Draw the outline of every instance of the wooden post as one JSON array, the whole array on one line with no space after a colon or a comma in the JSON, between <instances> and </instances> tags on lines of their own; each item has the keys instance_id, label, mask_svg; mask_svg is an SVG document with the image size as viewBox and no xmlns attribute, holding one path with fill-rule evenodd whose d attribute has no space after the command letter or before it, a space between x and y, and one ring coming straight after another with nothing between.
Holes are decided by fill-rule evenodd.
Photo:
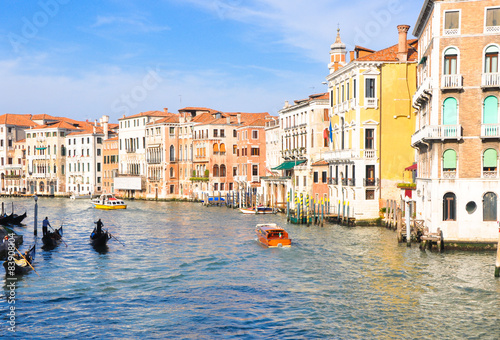
<instances>
[{"instance_id":1,"label":"wooden post","mask_svg":"<svg viewBox=\"0 0 500 340\"><path fill-rule=\"evenodd\" d=\"M389 200L386 200L386 205L385 220L384 222L386 227L388 226L389 216Z\"/></svg>"},{"instance_id":2,"label":"wooden post","mask_svg":"<svg viewBox=\"0 0 500 340\"><path fill-rule=\"evenodd\" d=\"M286 210L287 222L290 221L290 194L291 193L287 192L287 203Z\"/></svg>"},{"instance_id":3,"label":"wooden post","mask_svg":"<svg viewBox=\"0 0 500 340\"><path fill-rule=\"evenodd\" d=\"M323 228L324 224L324 200L322 197L321 202L321 225Z\"/></svg>"},{"instance_id":4,"label":"wooden post","mask_svg":"<svg viewBox=\"0 0 500 340\"><path fill-rule=\"evenodd\" d=\"M310 203L309 194L307 194L306 197L306 222L307 226L310 226Z\"/></svg>"},{"instance_id":5,"label":"wooden post","mask_svg":"<svg viewBox=\"0 0 500 340\"><path fill-rule=\"evenodd\" d=\"M316 224L317 224L316 215L316 201L317 200L313 199L313 223Z\"/></svg>"},{"instance_id":6,"label":"wooden post","mask_svg":"<svg viewBox=\"0 0 500 340\"><path fill-rule=\"evenodd\" d=\"M495 277L500 277L500 223L499 225L499 238L497 246L497 253L495 269Z\"/></svg>"},{"instance_id":7,"label":"wooden post","mask_svg":"<svg viewBox=\"0 0 500 340\"><path fill-rule=\"evenodd\" d=\"M346 207L347 213L347 224L349 227L349 201L347 201L347 209Z\"/></svg>"},{"instance_id":8,"label":"wooden post","mask_svg":"<svg viewBox=\"0 0 500 340\"><path fill-rule=\"evenodd\" d=\"M339 199L338 204L337 218L337 222L340 223L340 219L341 213L340 215L341 207L341 202Z\"/></svg>"},{"instance_id":9,"label":"wooden post","mask_svg":"<svg viewBox=\"0 0 500 340\"><path fill-rule=\"evenodd\" d=\"M397 209L394 214L396 217L396 221L398 240L399 243L403 242L402 229L402 213L400 209Z\"/></svg>"},{"instance_id":10,"label":"wooden post","mask_svg":"<svg viewBox=\"0 0 500 340\"><path fill-rule=\"evenodd\" d=\"M404 200L405 204L405 215L406 223L407 243L407 247L411 247L411 234L410 215L410 199L407 195Z\"/></svg>"}]
</instances>

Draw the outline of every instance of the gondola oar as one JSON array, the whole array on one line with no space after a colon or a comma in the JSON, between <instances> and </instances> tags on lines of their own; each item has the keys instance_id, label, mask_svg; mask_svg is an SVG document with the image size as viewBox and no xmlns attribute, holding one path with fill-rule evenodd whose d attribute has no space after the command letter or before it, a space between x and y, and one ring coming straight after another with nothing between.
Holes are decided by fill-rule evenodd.
<instances>
[{"instance_id":1,"label":"gondola oar","mask_svg":"<svg viewBox=\"0 0 500 340\"><path fill-rule=\"evenodd\" d=\"M111 237L115 239L119 242L124 246L125 246L125 244L110 233L109 232L108 230L104 229Z\"/></svg>"},{"instance_id":2,"label":"gondola oar","mask_svg":"<svg viewBox=\"0 0 500 340\"><path fill-rule=\"evenodd\" d=\"M67 247L68 247L67 243L62 239L62 235L60 235L60 239L66 246ZM49 226L54 232L55 233L56 232L53 227ZM62 225L61 226L62 228Z\"/></svg>"},{"instance_id":3,"label":"gondola oar","mask_svg":"<svg viewBox=\"0 0 500 340\"><path fill-rule=\"evenodd\" d=\"M28 262L28 264L38 276L40 276L36 271L32 265L30 263L18 249L14 246L14 247L16 250L26 262L27 264Z\"/></svg>"}]
</instances>

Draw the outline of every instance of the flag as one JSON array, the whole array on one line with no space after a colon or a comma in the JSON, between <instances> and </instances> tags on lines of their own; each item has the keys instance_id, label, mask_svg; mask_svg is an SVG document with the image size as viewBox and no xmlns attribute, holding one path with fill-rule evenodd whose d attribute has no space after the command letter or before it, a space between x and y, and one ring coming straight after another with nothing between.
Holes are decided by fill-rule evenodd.
<instances>
[{"instance_id":1,"label":"flag","mask_svg":"<svg viewBox=\"0 0 500 340\"><path fill-rule=\"evenodd\" d=\"M329 130L329 134L330 142L334 141L333 140L333 138L332 127L331 122L330 120Z\"/></svg>"}]
</instances>

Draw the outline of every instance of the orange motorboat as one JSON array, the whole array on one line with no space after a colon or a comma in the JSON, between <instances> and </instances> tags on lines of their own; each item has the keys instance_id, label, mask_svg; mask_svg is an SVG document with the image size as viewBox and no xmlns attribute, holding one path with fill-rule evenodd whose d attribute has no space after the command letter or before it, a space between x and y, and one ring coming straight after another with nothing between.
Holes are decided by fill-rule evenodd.
<instances>
[{"instance_id":1,"label":"orange motorboat","mask_svg":"<svg viewBox=\"0 0 500 340\"><path fill-rule=\"evenodd\" d=\"M268 247L291 247L291 240L289 237L287 232L282 228L278 226L274 223L268 223L266 224L257 224L256 228L256 232L258 236L260 242Z\"/></svg>"}]
</instances>

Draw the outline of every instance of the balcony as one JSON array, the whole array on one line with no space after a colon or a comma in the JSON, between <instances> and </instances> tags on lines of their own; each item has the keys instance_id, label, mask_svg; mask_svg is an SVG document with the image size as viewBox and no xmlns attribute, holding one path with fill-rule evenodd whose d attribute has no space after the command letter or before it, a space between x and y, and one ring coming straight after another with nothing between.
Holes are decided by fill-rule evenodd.
<instances>
[{"instance_id":1,"label":"balcony","mask_svg":"<svg viewBox=\"0 0 500 340\"><path fill-rule=\"evenodd\" d=\"M417 90L412 99L412 102L415 107L418 103L429 100L429 96L431 93L431 78L428 77L424 79L424 80L420 85Z\"/></svg>"},{"instance_id":2,"label":"balcony","mask_svg":"<svg viewBox=\"0 0 500 340\"><path fill-rule=\"evenodd\" d=\"M260 182L260 176L252 176L251 178L252 182L257 183L255 182Z\"/></svg>"},{"instance_id":3,"label":"balcony","mask_svg":"<svg viewBox=\"0 0 500 340\"><path fill-rule=\"evenodd\" d=\"M338 183L338 179L336 178L328 178L328 184L331 185L337 185Z\"/></svg>"},{"instance_id":4,"label":"balcony","mask_svg":"<svg viewBox=\"0 0 500 340\"><path fill-rule=\"evenodd\" d=\"M357 158L358 156L356 152L353 150L350 149L346 150L336 150L328 152L325 152L323 156L325 161L331 163L335 161L348 161L354 158Z\"/></svg>"},{"instance_id":5,"label":"balcony","mask_svg":"<svg viewBox=\"0 0 500 340\"><path fill-rule=\"evenodd\" d=\"M482 76L481 87L484 88L500 87L500 73L483 73Z\"/></svg>"},{"instance_id":6,"label":"balcony","mask_svg":"<svg viewBox=\"0 0 500 340\"><path fill-rule=\"evenodd\" d=\"M452 170L443 170L442 177L445 179L455 179L456 177L456 170L454 169Z\"/></svg>"},{"instance_id":7,"label":"balcony","mask_svg":"<svg viewBox=\"0 0 500 340\"><path fill-rule=\"evenodd\" d=\"M443 75L441 81L441 90L461 89L463 86L463 79L461 74L453 74L449 75Z\"/></svg>"},{"instance_id":8,"label":"balcony","mask_svg":"<svg viewBox=\"0 0 500 340\"><path fill-rule=\"evenodd\" d=\"M414 134L412 135L411 139L411 143L413 146L423 141L436 140L441 140L441 141L454 139L458 140L462 138L462 130L461 125L440 125L436 126L425 126Z\"/></svg>"},{"instance_id":9,"label":"balcony","mask_svg":"<svg viewBox=\"0 0 500 340\"><path fill-rule=\"evenodd\" d=\"M374 150L364 150L364 158L367 159L375 159L376 157L376 151Z\"/></svg>"},{"instance_id":10,"label":"balcony","mask_svg":"<svg viewBox=\"0 0 500 340\"><path fill-rule=\"evenodd\" d=\"M376 98L365 98L365 107L367 108L371 108L376 109L378 106L378 99Z\"/></svg>"},{"instance_id":11,"label":"balcony","mask_svg":"<svg viewBox=\"0 0 500 340\"><path fill-rule=\"evenodd\" d=\"M482 124L481 127L481 138L500 138L500 124Z\"/></svg>"},{"instance_id":12,"label":"balcony","mask_svg":"<svg viewBox=\"0 0 500 340\"><path fill-rule=\"evenodd\" d=\"M483 178L497 178L497 172L496 170L494 171L483 171Z\"/></svg>"},{"instance_id":13,"label":"balcony","mask_svg":"<svg viewBox=\"0 0 500 340\"><path fill-rule=\"evenodd\" d=\"M452 29L444 29L444 35L448 36L451 35L459 35L460 33L460 29L458 28L454 28Z\"/></svg>"},{"instance_id":14,"label":"balcony","mask_svg":"<svg viewBox=\"0 0 500 340\"><path fill-rule=\"evenodd\" d=\"M348 179L348 185L351 186L355 186L355 178L352 178Z\"/></svg>"},{"instance_id":15,"label":"balcony","mask_svg":"<svg viewBox=\"0 0 500 340\"><path fill-rule=\"evenodd\" d=\"M365 187L373 187L378 186L378 179L372 178L366 178L362 180Z\"/></svg>"},{"instance_id":16,"label":"balcony","mask_svg":"<svg viewBox=\"0 0 500 340\"><path fill-rule=\"evenodd\" d=\"M347 186L348 184L348 179L346 178L342 178L341 181L342 186Z\"/></svg>"}]
</instances>

